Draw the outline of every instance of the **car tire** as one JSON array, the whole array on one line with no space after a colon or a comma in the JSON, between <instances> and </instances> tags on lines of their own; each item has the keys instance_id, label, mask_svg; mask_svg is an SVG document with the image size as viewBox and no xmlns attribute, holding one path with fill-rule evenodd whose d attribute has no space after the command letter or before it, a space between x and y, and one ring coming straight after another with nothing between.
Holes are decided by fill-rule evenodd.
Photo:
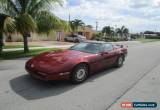
<instances>
[{"instance_id":1,"label":"car tire","mask_svg":"<svg viewBox=\"0 0 160 110\"><path fill-rule=\"evenodd\" d=\"M67 42L69 41L65 38L64 41Z\"/></svg>"},{"instance_id":2,"label":"car tire","mask_svg":"<svg viewBox=\"0 0 160 110\"><path fill-rule=\"evenodd\" d=\"M116 67L120 67L123 66L124 60L124 55L122 55L118 57L116 61L114 66Z\"/></svg>"},{"instance_id":3,"label":"car tire","mask_svg":"<svg viewBox=\"0 0 160 110\"><path fill-rule=\"evenodd\" d=\"M75 43L79 43L80 42L77 38L74 42Z\"/></svg>"},{"instance_id":4,"label":"car tire","mask_svg":"<svg viewBox=\"0 0 160 110\"><path fill-rule=\"evenodd\" d=\"M78 84L83 82L87 79L88 75L88 66L85 64L80 64L76 66L73 71L71 75L71 82L74 84Z\"/></svg>"}]
</instances>

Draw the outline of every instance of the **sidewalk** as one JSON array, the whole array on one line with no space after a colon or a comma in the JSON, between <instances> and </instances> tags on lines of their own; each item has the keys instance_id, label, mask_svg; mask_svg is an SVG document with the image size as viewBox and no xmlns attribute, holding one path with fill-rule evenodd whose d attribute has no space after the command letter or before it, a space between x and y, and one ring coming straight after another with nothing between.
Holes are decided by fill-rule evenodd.
<instances>
[{"instance_id":1,"label":"sidewalk","mask_svg":"<svg viewBox=\"0 0 160 110\"><path fill-rule=\"evenodd\" d=\"M142 78L136 85L125 94L120 97L120 99L118 99L116 103L115 103L109 108L107 109L110 110L124 110L124 108L121 108L121 103L124 102L157 102L157 105L158 107L154 109L154 108L151 110L160 110L160 65L158 65L154 68L148 73L147 74L147 75ZM126 109L129 110L146 110L146 108L144 109L141 108L137 109L131 108L133 109ZM152 109L150 108L148 108L148 110Z\"/></svg>"},{"instance_id":2,"label":"sidewalk","mask_svg":"<svg viewBox=\"0 0 160 110\"><path fill-rule=\"evenodd\" d=\"M37 45L41 46L45 46L43 47L47 46L58 45L71 45L75 43L67 42L53 41L31 41L33 42L28 42L29 45L32 45L39 46ZM23 42L7 42L4 44L9 45L23 45Z\"/></svg>"},{"instance_id":3,"label":"sidewalk","mask_svg":"<svg viewBox=\"0 0 160 110\"><path fill-rule=\"evenodd\" d=\"M55 48L62 49L66 49L74 45L58 45L60 46L56 45L52 45L54 46L50 46L40 47L31 47L28 49L38 49L51 48ZM12 49L3 49L3 51L12 51L23 50L23 48L16 48Z\"/></svg>"},{"instance_id":4,"label":"sidewalk","mask_svg":"<svg viewBox=\"0 0 160 110\"><path fill-rule=\"evenodd\" d=\"M51 41L40 41L36 42L29 42L29 45L38 45L43 47L30 47L30 49L34 49L49 48L54 48L65 49L70 47L74 45L74 43L67 42L63 42ZM111 42L117 44L121 44L127 46L129 45L130 46L142 44L136 41L126 41L124 42ZM11 45L20 45L21 44L22 46L23 42L6 42L6 44ZM23 50L23 48L16 48L12 49L3 49L3 51L10 51Z\"/></svg>"}]
</instances>

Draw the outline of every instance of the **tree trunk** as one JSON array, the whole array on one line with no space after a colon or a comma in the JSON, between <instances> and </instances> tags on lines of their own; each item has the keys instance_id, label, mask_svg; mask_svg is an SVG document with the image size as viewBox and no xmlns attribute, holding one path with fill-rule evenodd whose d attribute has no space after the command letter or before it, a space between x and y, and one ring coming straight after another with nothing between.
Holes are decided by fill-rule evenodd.
<instances>
[{"instance_id":1,"label":"tree trunk","mask_svg":"<svg viewBox=\"0 0 160 110\"><path fill-rule=\"evenodd\" d=\"M3 33L0 32L0 55L2 52L4 44L3 39Z\"/></svg>"},{"instance_id":2,"label":"tree trunk","mask_svg":"<svg viewBox=\"0 0 160 110\"><path fill-rule=\"evenodd\" d=\"M110 38L112 39L112 34L110 34Z\"/></svg>"},{"instance_id":3,"label":"tree trunk","mask_svg":"<svg viewBox=\"0 0 160 110\"><path fill-rule=\"evenodd\" d=\"M123 40L123 33L121 33L121 40Z\"/></svg>"},{"instance_id":4,"label":"tree trunk","mask_svg":"<svg viewBox=\"0 0 160 110\"><path fill-rule=\"evenodd\" d=\"M24 48L24 53L25 53L29 52L28 41L28 37L25 35L23 35Z\"/></svg>"},{"instance_id":5,"label":"tree trunk","mask_svg":"<svg viewBox=\"0 0 160 110\"><path fill-rule=\"evenodd\" d=\"M12 42L12 38L10 33L7 38L8 42Z\"/></svg>"}]
</instances>

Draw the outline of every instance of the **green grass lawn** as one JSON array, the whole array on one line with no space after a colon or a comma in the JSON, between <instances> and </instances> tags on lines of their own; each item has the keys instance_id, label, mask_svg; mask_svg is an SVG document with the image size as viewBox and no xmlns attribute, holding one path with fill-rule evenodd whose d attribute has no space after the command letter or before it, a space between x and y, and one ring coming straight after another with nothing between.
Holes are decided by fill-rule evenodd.
<instances>
[{"instance_id":1,"label":"green grass lawn","mask_svg":"<svg viewBox=\"0 0 160 110\"><path fill-rule=\"evenodd\" d=\"M6 45L2 48L6 49L19 48L23 48L23 45ZM41 46L37 46L39 45L35 46L37 45L32 45L28 47L43 47Z\"/></svg>"},{"instance_id":2,"label":"green grass lawn","mask_svg":"<svg viewBox=\"0 0 160 110\"><path fill-rule=\"evenodd\" d=\"M8 59L21 58L35 56L39 54L44 52L53 51L59 50L61 49L51 48L48 49L44 48L42 49L34 49L29 51L31 52L27 53L24 53L23 50L11 51L5 51L0 55L0 59L3 60Z\"/></svg>"},{"instance_id":3,"label":"green grass lawn","mask_svg":"<svg viewBox=\"0 0 160 110\"><path fill-rule=\"evenodd\" d=\"M160 41L160 39L147 39L143 38L139 38L137 39L135 40L137 41L141 41L139 42L144 43L155 42Z\"/></svg>"}]
</instances>

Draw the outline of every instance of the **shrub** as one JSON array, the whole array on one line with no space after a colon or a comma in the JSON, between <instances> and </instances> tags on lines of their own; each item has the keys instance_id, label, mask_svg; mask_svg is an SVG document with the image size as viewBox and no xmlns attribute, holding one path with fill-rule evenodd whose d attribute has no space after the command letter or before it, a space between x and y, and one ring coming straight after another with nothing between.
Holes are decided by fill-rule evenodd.
<instances>
[{"instance_id":1,"label":"shrub","mask_svg":"<svg viewBox=\"0 0 160 110\"><path fill-rule=\"evenodd\" d=\"M121 41L121 38L115 37L111 38L105 38L105 41L108 42L116 42Z\"/></svg>"},{"instance_id":2,"label":"shrub","mask_svg":"<svg viewBox=\"0 0 160 110\"><path fill-rule=\"evenodd\" d=\"M146 39L160 39L160 36L145 36Z\"/></svg>"}]
</instances>

